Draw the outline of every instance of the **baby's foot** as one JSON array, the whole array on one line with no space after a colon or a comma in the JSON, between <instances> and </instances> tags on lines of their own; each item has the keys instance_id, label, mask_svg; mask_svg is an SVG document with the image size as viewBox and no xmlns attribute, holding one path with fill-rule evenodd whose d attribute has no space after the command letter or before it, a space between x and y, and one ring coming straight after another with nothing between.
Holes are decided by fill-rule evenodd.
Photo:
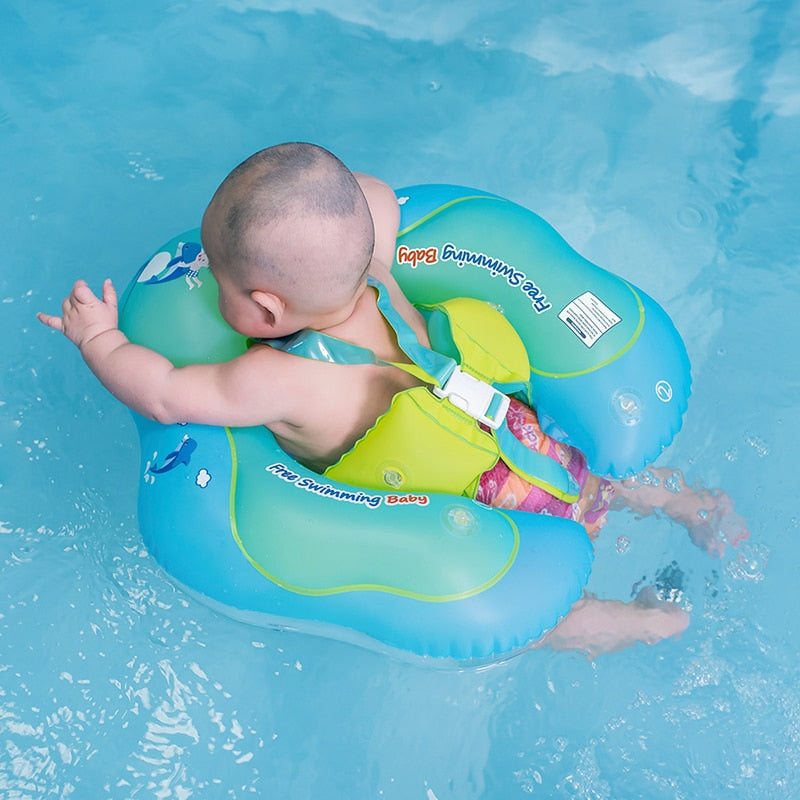
<instances>
[{"instance_id":1,"label":"baby's foot","mask_svg":"<svg viewBox=\"0 0 800 800\"><path fill-rule=\"evenodd\" d=\"M676 603L667 601L661 599L653 586L646 586L639 593L631 605L641 610L639 614L641 629L637 639L648 644L654 644L666 638L676 636L684 632L689 625L690 617L688 613Z\"/></svg>"},{"instance_id":2,"label":"baby's foot","mask_svg":"<svg viewBox=\"0 0 800 800\"><path fill-rule=\"evenodd\" d=\"M589 596L583 598L576 603L568 615L534 647L547 646L557 651L576 650L582 652L591 660L601 654L617 652L640 642L652 645L666 638L679 635L689 626L689 614L677 604L661 600L651 587L646 587L633 602L625 603L618 600L603 600Z\"/></svg>"},{"instance_id":3,"label":"baby's foot","mask_svg":"<svg viewBox=\"0 0 800 800\"><path fill-rule=\"evenodd\" d=\"M728 544L735 547L749 538L750 533L743 517L734 511L733 501L728 494L720 490L704 490L694 494L698 502L692 513L685 513L680 520L686 527L693 542L713 557L722 557Z\"/></svg>"}]
</instances>

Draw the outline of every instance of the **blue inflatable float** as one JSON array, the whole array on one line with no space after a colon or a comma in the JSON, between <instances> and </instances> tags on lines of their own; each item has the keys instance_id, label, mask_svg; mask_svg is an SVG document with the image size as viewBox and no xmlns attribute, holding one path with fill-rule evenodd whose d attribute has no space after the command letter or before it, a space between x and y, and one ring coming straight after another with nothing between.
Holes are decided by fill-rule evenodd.
<instances>
[{"instance_id":1,"label":"blue inflatable float","mask_svg":"<svg viewBox=\"0 0 800 800\"><path fill-rule=\"evenodd\" d=\"M139 519L146 548L176 581L229 614L251 622L317 633L416 656L459 661L502 659L532 644L559 621L581 594L591 569L592 546L582 526L564 519L489 508L467 498L434 493L386 491L347 485L311 472L282 451L266 428L231 429L192 425L163 426L136 416L142 455ZM679 429L690 389L689 364L681 339L664 311L640 290L580 257L536 214L499 197L463 187L431 185L399 190L402 215L393 274L414 303L432 303L458 295L483 299L501 308L526 343L530 358L534 403L551 430L584 451L593 471L619 477L642 468L659 454ZM226 326L217 310L215 284L199 242L199 231L191 231L168 242L137 273L120 303L120 326L133 341L156 349L177 365L231 359L244 351L248 342Z\"/></svg>"}]
</instances>

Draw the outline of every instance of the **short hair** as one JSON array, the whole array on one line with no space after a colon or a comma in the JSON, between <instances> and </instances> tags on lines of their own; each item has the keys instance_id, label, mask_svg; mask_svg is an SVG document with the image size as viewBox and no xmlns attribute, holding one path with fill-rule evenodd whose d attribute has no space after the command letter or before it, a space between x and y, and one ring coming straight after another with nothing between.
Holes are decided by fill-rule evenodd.
<instances>
[{"instance_id":1,"label":"short hair","mask_svg":"<svg viewBox=\"0 0 800 800\"><path fill-rule=\"evenodd\" d=\"M374 228L365 197L351 171L334 155L320 146L301 142L293 142L270 147L255 153L231 171L212 198L211 205L217 204L221 213L218 217L220 244L225 249L226 261L237 269L258 270L281 284L294 278L281 265L280 254L258 252L252 245L250 233L294 216L337 221L353 226L355 233L351 263L320 265L331 269L325 276L345 289L350 281L354 289L363 278L370 262L374 245Z\"/></svg>"}]
</instances>

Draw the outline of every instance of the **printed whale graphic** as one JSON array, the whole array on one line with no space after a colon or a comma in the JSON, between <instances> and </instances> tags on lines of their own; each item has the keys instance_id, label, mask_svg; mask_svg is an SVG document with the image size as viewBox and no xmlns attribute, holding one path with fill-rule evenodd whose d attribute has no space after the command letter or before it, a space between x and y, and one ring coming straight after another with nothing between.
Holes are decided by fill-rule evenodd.
<instances>
[{"instance_id":1,"label":"printed whale graphic","mask_svg":"<svg viewBox=\"0 0 800 800\"><path fill-rule=\"evenodd\" d=\"M162 474L172 470L181 464L188 465L192 454L197 447L197 442L186 435L177 449L168 454L165 458L163 463L159 468L154 465L149 468L149 472L155 474Z\"/></svg>"}]
</instances>

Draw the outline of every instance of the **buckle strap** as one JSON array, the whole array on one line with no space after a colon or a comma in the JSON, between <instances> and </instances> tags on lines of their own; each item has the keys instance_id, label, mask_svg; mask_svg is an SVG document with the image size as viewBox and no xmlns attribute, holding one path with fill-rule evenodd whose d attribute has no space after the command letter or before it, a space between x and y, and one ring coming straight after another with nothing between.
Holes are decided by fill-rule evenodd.
<instances>
[{"instance_id":1,"label":"buckle strap","mask_svg":"<svg viewBox=\"0 0 800 800\"><path fill-rule=\"evenodd\" d=\"M527 481L541 488L558 499L570 503L576 502L580 494L580 487L572 474L562 465L553 459L526 446L514 435L504 420L494 434L503 459L511 469Z\"/></svg>"},{"instance_id":2,"label":"buckle strap","mask_svg":"<svg viewBox=\"0 0 800 800\"><path fill-rule=\"evenodd\" d=\"M434 395L440 398L446 398L454 405L478 421L497 431L504 422L510 401L507 396L490 385L464 372L456 365L442 386L433 386L432 390Z\"/></svg>"},{"instance_id":3,"label":"buckle strap","mask_svg":"<svg viewBox=\"0 0 800 800\"><path fill-rule=\"evenodd\" d=\"M432 393L439 398L444 398L476 420L495 430L503 423L510 402L508 397L489 384L463 372L455 360L420 344L415 333L391 304L387 291L381 283L370 276L367 282L378 290L378 308L394 329L401 348L417 367L433 379ZM394 365L410 372L409 365L397 364Z\"/></svg>"},{"instance_id":4,"label":"buckle strap","mask_svg":"<svg viewBox=\"0 0 800 800\"><path fill-rule=\"evenodd\" d=\"M368 284L376 289L378 293L377 302L378 309L394 330L400 349L410 358L414 365L424 372L428 377L425 381L443 385L458 363L453 359L427 347L421 344L412 328L394 307L391 302L388 291L384 285L369 275L367 279ZM409 365L391 362L395 366L410 372ZM418 372L412 373L420 377Z\"/></svg>"}]
</instances>

